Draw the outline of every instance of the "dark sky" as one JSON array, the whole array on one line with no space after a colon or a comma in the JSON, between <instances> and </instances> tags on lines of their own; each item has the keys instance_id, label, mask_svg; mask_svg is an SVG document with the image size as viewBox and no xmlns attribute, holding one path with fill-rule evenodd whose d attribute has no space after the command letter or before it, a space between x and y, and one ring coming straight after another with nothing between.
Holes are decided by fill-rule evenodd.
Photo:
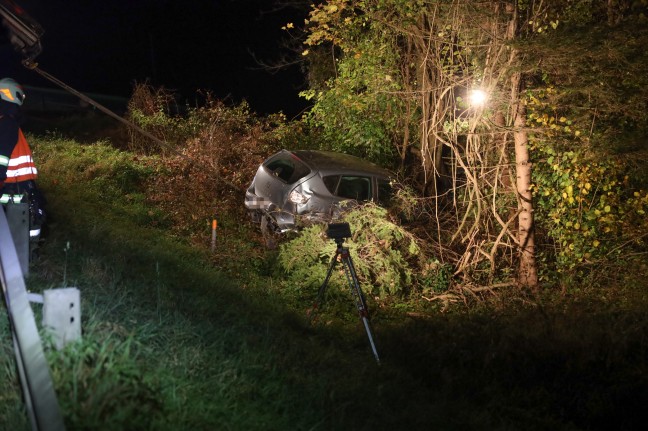
<instances>
[{"instance_id":1,"label":"dark sky","mask_svg":"<svg viewBox=\"0 0 648 431\"><path fill-rule=\"evenodd\" d=\"M279 5L286 0L94 0L17 0L19 4L46 30L42 39L43 51L37 58L40 68L79 91L126 96L130 95L134 83L147 81L156 86L163 86L189 98L195 97L197 90L208 90L218 98L234 103L247 99L253 111L263 114L282 111L290 115L296 115L306 104L297 95L303 87L304 77L298 65L270 72L259 63L274 64L286 56L296 57L282 42L288 35L280 28L288 22L303 22L307 11ZM2 76L15 76L26 85L51 86L34 72L25 70L19 63L20 59L4 45L0 64Z\"/></svg>"}]
</instances>

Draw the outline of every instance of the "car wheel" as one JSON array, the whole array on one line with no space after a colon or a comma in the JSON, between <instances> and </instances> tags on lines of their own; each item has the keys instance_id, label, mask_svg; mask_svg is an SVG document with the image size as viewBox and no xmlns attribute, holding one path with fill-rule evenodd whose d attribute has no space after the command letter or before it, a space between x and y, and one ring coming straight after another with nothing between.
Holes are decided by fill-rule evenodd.
<instances>
[{"instance_id":1,"label":"car wheel","mask_svg":"<svg viewBox=\"0 0 648 431\"><path fill-rule=\"evenodd\" d=\"M262 219L262 215L259 210L254 210L252 211L248 211L248 213L252 222L255 223L260 223Z\"/></svg>"}]
</instances>

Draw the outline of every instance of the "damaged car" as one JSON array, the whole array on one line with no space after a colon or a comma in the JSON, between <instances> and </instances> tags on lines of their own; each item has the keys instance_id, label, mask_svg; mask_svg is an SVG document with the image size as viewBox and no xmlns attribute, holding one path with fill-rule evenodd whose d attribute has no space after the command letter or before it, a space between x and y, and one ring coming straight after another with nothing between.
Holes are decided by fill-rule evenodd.
<instances>
[{"instance_id":1,"label":"damaged car","mask_svg":"<svg viewBox=\"0 0 648 431\"><path fill-rule=\"evenodd\" d=\"M299 150L293 151L283 150L266 159L259 167L253 180L246 192L245 203L253 221L259 223L264 234L296 231L311 224L329 222L338 216L343 206L355 204L359 202L372 201L384 206L389 202L391 193L390 172L372 163L357 157L337 152L309 150Z\"/></svg>"}]
</instances>

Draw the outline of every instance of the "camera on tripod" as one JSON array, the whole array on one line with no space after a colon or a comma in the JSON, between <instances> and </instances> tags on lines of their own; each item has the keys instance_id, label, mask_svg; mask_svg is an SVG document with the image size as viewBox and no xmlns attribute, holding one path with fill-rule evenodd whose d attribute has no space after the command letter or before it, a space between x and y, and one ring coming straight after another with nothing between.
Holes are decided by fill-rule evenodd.
<instances>
[{"instance_id":1,"label":"camera on tripod","mask_svg":"<svg viewBox=\"0 0 648 431\"><path fill-rule=\"evenodd\" d=\"M334 240L337 242L343 242L345 238L349 238L352 236L349 224L347 223L329 223L327 229L326 234L329 238Z\"/></svg>"},{"instance_id":2,"label":"camera on tripod","mask_svg":"<svg viewBox=\"0 0 648 431\"><path fill-rule=\"evenodd\" d=\"M352 236L350 227L348 223L329 223L326 233L329 239L335 240L337 247L335 254L331 259L325 279L318 292L318 298L314 307L316 310L319 304L323 301L327 285L335 266L338 261L342 264L347 281L349 285L350 291L366 331L372 351L377 362L380 364L380 359L375 344L369 320L369 314L365 298L360 286L355 268L348 248L343 246L344 239Z\"/></svg>"}]
</instances>

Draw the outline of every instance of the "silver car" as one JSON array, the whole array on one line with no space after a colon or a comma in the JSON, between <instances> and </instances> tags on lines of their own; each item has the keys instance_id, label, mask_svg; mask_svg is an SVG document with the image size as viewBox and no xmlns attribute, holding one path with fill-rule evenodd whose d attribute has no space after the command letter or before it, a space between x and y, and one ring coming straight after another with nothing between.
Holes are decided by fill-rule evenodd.
<instances>
[{"instance_id":1,"label":"silver car","mask_svg":"<svg viewBox=\"0 0 648 431\"><path fill-rule=\"evenodd\" d=\"M360 158L341 153L307 150L292 151L282 150L265 160L258 169L253 181L246 192L245 203L253 221L260 223L263 231L279 232L296 231L315 222L328 222L339 214L341 207L341 202L348 201L352 204L364 201L373 201L385 205L389 200L391 191L390 180L391 175L388 171Z\"/></svg>"}]
</instances>

